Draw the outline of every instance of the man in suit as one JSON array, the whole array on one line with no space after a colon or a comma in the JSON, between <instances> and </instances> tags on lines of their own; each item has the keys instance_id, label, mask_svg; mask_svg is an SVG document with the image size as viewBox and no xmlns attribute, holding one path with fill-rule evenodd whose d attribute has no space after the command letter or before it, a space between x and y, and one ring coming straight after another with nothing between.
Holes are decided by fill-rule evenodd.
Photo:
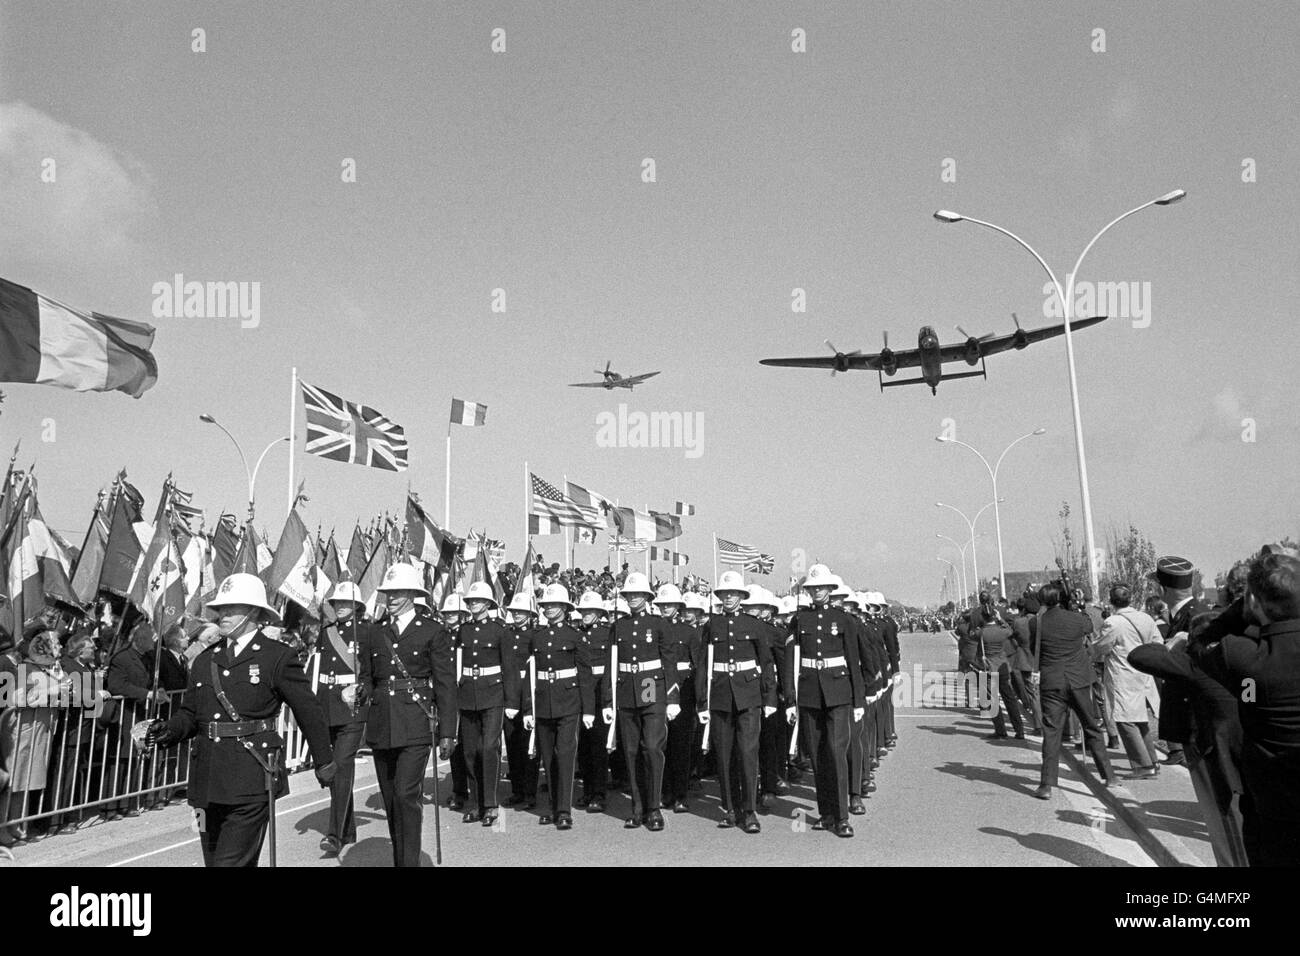
<instances>
[{"instance_id":1,"label":"man in suit","mask_svg":"<svg viewBox=\"0 0 1300 956\"><path fill-rule=\"evenodd\" d=\"M256 575L239 573L226 577L208 607L217 611L223 640L201 653L191 669L187 689L178 713L167 720L151 720L144 743L166 746L193 739L187 801L196 809L205 867L256 867L271 816L272 800L290 792L282 758L284 743L276 730L281 705L287 703L306 739L321 787L328 786L335 773L327 726L294 652L286 645L265 635L263 625L278 623L278 613L267 603L264 585Z\"/></svg>"},{"instance_id":2,"label":"man in suit","mask_svg":"<svg viewBox=\"0 0 1300 956\"><path fill-rule=\"evenodd\" d=\"M1012 633L1009 639L1011 652L1009 671L1013 691L1021 702L1028 719L1028 732L1034 734L1041 733L1037 687L1032 680L1035 653L1038 604L1035 598L1029 597L1020 599L1017 605L1018 612L1011 621Z\"/></svg>"},{"instance_id":3,"label":"man in suit","mask_svg":"<svg viewBox=\"0 0 1300 956\"><path fill-rule=\"evenodd\" d=\"M368 702L360 697L358 684L360 635L365 626L359 619L365 606L360 591L353 582L343 581L336 585L326 599L334 611L334 619L322 626L311 671L312 686L327 722L338 772L331 784L331 804L326 833L320 843L320 849L328 856L337 856L343 846L356 842L353 793L355 758L368 715Z\"/></svg>"},{"instance_id":4,"label":"man in suit","mask_svg":"<svg viewBox=\"0 0 1300 956\"><path fill-rule=\"evenodd\" d=\"M1019 702L1012 688L1007 652L1012 631L1010 626L995 605L989 592L983 591L979 595L980 605L972 611L972 626L978 634L978 640L983 653L988 680L997 684L998 708L992 719L994 732L989 739L1007 739L1008 735L1003 711L1010 716L1016 739L1025 739L1023 717Z\"/></svg>"},{"instance_id":5,"label":"man in suit","mask_svg":"<svg viewBox=\"0 0 1300 956\"><path fill-rule=\"evenodd\" d=\"M392 843L394 867L414 867L420 864L423 782L436 731L440 759L448 759L455 733L457 696L450 635L434 617L419 610L414 598L427 595L419 572L413 565L398 563L389 568L378 590L385 604L385 618L358 631L359 701L370 703L366 734L372 752Z\"/></svg>"},{"instance_id":6,"label":"man in suit","mask_svg":"<svg viewBox=\"0 0 1300 956\"><path fill-rule=\"evenodd\" d=\"M1176 556L1162 556L1157 561L1154 579L1162 588L1169 621L1164 644L1171 649L1187 637L1193 618L1211 609L1192 594L1192 589L1195 577L1195 568L1189 560ZM1184 745L1192 736L1191 707L1184 685L1177 684L1167 690L1162 688L1159 717L1159 729L1161 737L1168 745L1166 764L1181 765L1186 763Z\"/></svg>"},{"instance_id":7,"label":"man in suit","mask_svg":"<svg viewBox=\"0 0 1300 956\"><path fill-rule=\"evenodd\" d=\"M1104 786L1116 786L1091 688L1095 675L1083 641L1092 634L1092 624L1087 617L1061 607L1063 590L1057 583L1049 583L1040 589L1038 598L1045 610L1038 623L1038 652L1039 690L1044 731L1040 783L1033 796L1048 800L1058 779L1061 739L1067 714L1073 711L1082 726L1086 747L1093 758Z\"/></svg>"}]
</instances>

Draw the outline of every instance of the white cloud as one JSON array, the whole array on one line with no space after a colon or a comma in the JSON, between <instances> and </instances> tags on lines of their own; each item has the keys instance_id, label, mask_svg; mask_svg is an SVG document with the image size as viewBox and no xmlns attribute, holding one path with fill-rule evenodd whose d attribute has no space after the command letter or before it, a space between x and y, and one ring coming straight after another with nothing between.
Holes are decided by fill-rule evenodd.
<instances>
[{"instance_id":1,"label":"white cloud","mask_svg":"<svg viewBox=\"0 0 1300 956\"><path fill-rule=\"evenodd\" d=\"M12 276L12 263L63 261L80 270L121 263L136 256L142 229L156 213L149 177L141 164L83 131L66 124L22 102L0 103L0 189L6 197L6 214L0 222L0 253L7 264L5 276ZM49 159L54 161L54 182L41 180Z\"/></svg>"}]
</instances>

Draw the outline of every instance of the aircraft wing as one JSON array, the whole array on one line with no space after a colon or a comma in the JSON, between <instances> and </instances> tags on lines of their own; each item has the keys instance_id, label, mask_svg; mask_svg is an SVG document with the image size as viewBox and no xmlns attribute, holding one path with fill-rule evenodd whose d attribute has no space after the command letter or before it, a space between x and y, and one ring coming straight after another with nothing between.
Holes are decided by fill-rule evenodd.
<instances>
[{"instance_id":1,"label":"aircraft wing","mask_svg":"<svg viewBox=\"0 0 1300 956\"><path fill-rule=\"evenodd\" d=\"M571 383L569 387L579 387L602 388L606 387L604 382L584 382L582 383Z\"/></svg>"},{"instance_id":2,"label":"aircraft wing","mask_svg":"<svg viewBox=\"0 0 1300 956\"><path fill-rule=\"evenodd\" d=\"M981 345L981 354L985 357L1016 348L1017 338L1016 333L1009 333L983 341ZM1028 344L1032 344L1064 334L1064 324L1024 331L1024 341ZM942 361L946 363L966 360L966 343L962 342L944 346L940 350ZM1105 321L1106 316L1089 317L1071 321L1071 330L1075 331Z\"/></svg>"},{"instance_id":3,"label":"aircraft wing","mask_svg":"<svg viewBox=\"0 0 1300 956\"><path fill-rule=\"evenodd\" d=\"M621 386L625 386L629 387L641 383L654 376L660 374L657 370L656 372L645 373L620 379L617 384Z\"/></svg>"},{"instance_id":4,"label":"aircraft wing","mask_svg":"<svg viewBox=\"0 0 1300 956\"><path fill-rule=\"evenodd\" d=\"M841 356L830 355L807 357L761 359L760 364L767 366L780 367L872 370L880 370L882 366L880 354L845 355ZM895 351L893 354L897 367L902 368L920 366L919 352L914 349Z\"/></svg>"}]
</instances>

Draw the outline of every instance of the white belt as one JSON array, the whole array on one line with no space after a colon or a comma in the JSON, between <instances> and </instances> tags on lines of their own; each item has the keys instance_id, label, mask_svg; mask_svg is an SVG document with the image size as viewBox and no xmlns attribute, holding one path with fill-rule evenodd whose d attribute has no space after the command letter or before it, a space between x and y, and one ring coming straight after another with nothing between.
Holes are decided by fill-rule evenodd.
<instances>
[{"instance_id":1,"label":"white belt","mask_svg":"<svg viewBox=\"0 0 1300 956\"><path fill-rule=\"evenodd\" d=\"M662 666L660 658L646 661L626 663L620 662L618 666L620 673L636 673L641 671L645 671L658 669Z\"/></svg>"},{"instance_id":2,"label":"white belt","mask_svg":"<svg viewBox=\"0 0 1300 956\"><path fill-rule=\"evenodd\" d=\"M577 676L577 668L568 668L566 669L548 671L538 670L536 676L538 680L551 681L573 678Z\"/></svg>"},{"instance_id":3,"label":"white belt","mask_svg":"<svg viewBox=\"0 0 1300 956\"><path fill-rule=\"evenodd\" d=\"M594 666L590 668L592 674L597 676L602 675L605 673L606 668L603 664L598 666Z\"/></svg>"},{"instance_id":4,"label":"white belt","mask_svg":"<svg viewBox=\"0 0 1300 956\"><path fill-rule=\"evenodd\" d=\"M801 664L802 668L819 670L832 667L841 666L846 666L846 659L842 656L819 659L802 659Z\"/></svg>"},{"instance_id":5,"label":"white belt","mask_svg":"<svg viewBox=\"0 0 1300 956\"><path fill-rule=\"evenodd\" d=\"M475 667L463 667L462 672L462 678L476 678L482 676L493 676L501 673L501 668L498 664L493 666Z\"/></svg>"},{"instance_id":6,"label":"white belt","mask_svg":"<svg viewBox=\"0 0 1300 956\"><path fill-rule=\"evenodd\" d=\"M319 679L321 684L328 685L350 685L356 683L357 678L355 674L345 674L343 675L322 675Z\"/></svg>"},{"instance_id":7,"label":"white belt","mask_svg":"<svg viewBox=\"0 0 1300 956\"><path fill-rule=\"evenodd\" d=\"M688 661L679 661L677 664L677 671L690 671L692 668L692 664Z\"/></svg>"},{"instance_id":8,"label":"white belt","mask_svg":"<svg viewBox=\"0 0 1300 956\"><path fill-rule=\"evenodd\" d=\"M745 660L726 663L714 663L713 667L714 673L732 673L751 670L757 668L758 664L755 660Z\"/></svg>"}]
</instances>

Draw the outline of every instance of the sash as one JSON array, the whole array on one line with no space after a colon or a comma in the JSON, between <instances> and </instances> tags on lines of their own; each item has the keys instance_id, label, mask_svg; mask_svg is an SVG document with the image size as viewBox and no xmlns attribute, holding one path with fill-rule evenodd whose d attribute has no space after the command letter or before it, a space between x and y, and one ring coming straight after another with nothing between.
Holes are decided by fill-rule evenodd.
<instances>
[{"instance_id":1,"label":"sash","mask_svg":"<svg viewBox=\"0 0 1300 956\"><path fill-rule=\"evenodd\" d=\"M332 647L340 659L356 674L357 669L356 659L351 647L348 643L343 641L337 624L333 624L326 629L326 633Z\"/></svg>"},{"instance_id":2,"label":"sash","mask_svg":"<svg viewBox=\"0 0 1300 956\"><path fill-rule=\"evenodd\" d=\"M240 722L244 719L235 708L225 693L220 680L220 669L216 661L214 652L210 657L210 677L214 691L222 707L233 722ZM270 751L265 759L258 751L249 737L239 737L239 741L246 750L258 763L269 777L274 777L276 773L271 761L277 751Z\"/></svg>"},{"instance_id":3,"label":"sash","mask_svg":"<svg viewBox=\"0 0 1300 956\"><path fill-rule=\"evenodd\" d=\"M387 626L377 629L387 644L392 656L393 663L407 681L412 681L411 675L402 661L394 643L389 635ZM424 701L411 684L406 689L410 695L411 699L430 721L437 723L436 716L432 710Z\"/></svg>"}]
</instances>

